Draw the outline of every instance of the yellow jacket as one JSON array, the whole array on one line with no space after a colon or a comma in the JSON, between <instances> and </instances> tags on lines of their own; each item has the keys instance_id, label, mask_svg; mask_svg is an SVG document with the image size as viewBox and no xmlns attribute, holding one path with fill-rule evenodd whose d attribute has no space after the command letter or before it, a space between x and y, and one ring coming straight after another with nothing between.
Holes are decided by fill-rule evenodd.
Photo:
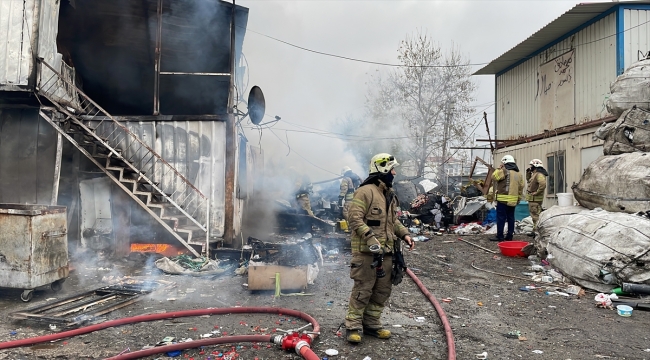
<instances>
[{"instance_id":1,"label":"yellow jacket","mask_svg":"<svg viewBox=\"0 0 650 360\"><path fill-rule=\"evenodd\" d=\"M513 170L499 169L493 171L492 178L495 183L493 186L496 190L496 200L499 202L505 203L509 206L515 206L523 199L524 179L520 172Z\"/></svg>"}]
</instances>

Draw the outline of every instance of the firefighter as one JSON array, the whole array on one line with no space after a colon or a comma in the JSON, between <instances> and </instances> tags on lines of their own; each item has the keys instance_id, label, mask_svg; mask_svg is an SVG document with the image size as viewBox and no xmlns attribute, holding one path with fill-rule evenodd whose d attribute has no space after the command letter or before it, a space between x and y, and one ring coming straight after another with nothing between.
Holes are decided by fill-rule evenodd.
<instances>
[{"instance_id":1,"label":"firefighter","mask_svg":"<svg viewBox=\"0 0 650 360\"><path fill-rule=\"evenodd\" d=\"M313 214L310 203L309 194L312 192L313 186L308 176L306 175L301 175L292 167L289 172L293 175L294 180L293 189L293 193L295 197L295 202L292 204L304 213L310 216L314 216L314 212Z\"/></svg>"},{"instance_id":2,"label":"firefighter","mask_svg":"<svg viewBox=\"0 0 650 360\"><path fill-rule=\"evenodd\" d=\"M533 231L527 235L534 236L534 231L536 230L543 201L546 187L548 172L544 169L542 161L538 159L534 159L529 162L530 166L526 171L526 179L528 183L526 197L529 205L529 209L533 222Z\"/></svg>"},{"instance_id":3,"label":"firefighter","mask_svg":"<svg viewBox=\"0 0 650 360\"><path fill-rule=\"evenodd\" d=\"M350 203L353 198L354 191L357 189L360 184L361 180L358 175L353 172L350 167L346 166L342 168L341 174L343 177L340 186L340 192L338 200L339 205L342 209L342 213L343 219L347 219L347 211Z\"/></svg>"},{"instance_id":4,"label":"firefighter","mask_svg":"<svg viewBox=\"0 0 650 360\"><path fill-rule=\"evenodd\" d=\"M497 237L489 240L496 241L513 240L514 229L515 225L515 208L523 198L524 182L524 178L520 173L514 159L511 155L504 155L501 161L501 166L493 172L492 177L493 178L497 204ZM507 220L508 226L508 232L504 238L504 227Z\"/></svg>"},{"instance_id":5,"label":"firefighter","mask_svg":"<svg viewBox=\"0 0 650 360\"><path fill-rule=\"evenodd\" d=\"M392 188L393 179L396 173L394 167L399 164L391 154L382 153L376 155L371 159L369 167L369 177L363 182L355 193L348 210L348 222L352 234L351 241L352 256L350 278L354 280L345 321L347 342L360 343L363 334L387 340L391 335L390 331L383 328L380 318L386 302L390 296L393 282L398 283L397 277L392 279L391 269L393 252L397 250L400 239L406 242L412 251L414 244L407 229L399 222L396 212L399 203Z\"/></svg>"}]
</instances>

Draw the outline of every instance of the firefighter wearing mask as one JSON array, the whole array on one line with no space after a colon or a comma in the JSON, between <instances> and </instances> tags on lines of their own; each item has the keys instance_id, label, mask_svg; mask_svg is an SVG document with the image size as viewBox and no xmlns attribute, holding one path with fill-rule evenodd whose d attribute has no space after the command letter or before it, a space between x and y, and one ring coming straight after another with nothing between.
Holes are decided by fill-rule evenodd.
<instances>
[{"instance_id":1,"label":"firefighter wearing mask","mask_svg":"<svg viewBox=\"0 0 650 360\"><path fill-rule=\"evenodd\" d=\"M343 219L347 219L349 205L353 198L354 192L360 184L361 180L358 175L353 172L350 167L346 166L342 168L341 174L343 178L340 185L340 193L338 199L339 206L341 207Z\"/></svg>"},{"instance_id":2,"label":"firefighter wearing mask","mask_svg":"<svg viewBox=\"0 0 650 360\"><path fill-rule=\"evenodd\" d=\"M380 319L386 302L390 296L393 283L398 284L402 277L391 274L393 252L399 255L400 241L405 241L412 251L414 244L407 229L399 222L396 212L399 203L392 188L393 179L396 173L394 167L399 164L392 155L385 153L375 155L371 160L369 167L369 177L365 179L355 193L348 210L348 223L352 234L351 239L352 255L350 277L354 282L345 321L347 342L361 343L362 334L384 339L390 338L391 332L383 327Z\"/></svg>"},{"instance_id":3,"label":"firefighter wearing mask","mask_svg":"<svg viewBox=\"0 0 650 360\"><path fill-rule=\"evenodd\" d=\"M489 240L496 241L513 240L515 221L515 208L523 198L524 183L524 179L517 166L514 159L511 155L504 155L501 161L501 166L493 172L492 177L494 184L497 215L497 237ZM504 229L506 221L508 224L508 230L504 238Z\"/></svg>"},{"instance_id":4,"label":"firefighter wearing mask","mask_svg":"<svg viewBox=\"0 0 650 360\"><path fill-rule=\"evenodd\" d=\"M542 161L538 159L534 159L529 162L530 166L526 171L526 178L528 183L526 197L529 205L529 209L533 222L533 231L536 230L539 217L544 199L544 195L546 187L548 172L544 169ZM534 236L534 232L527 234L530 236Z\"/></svg>"}]
</instances>

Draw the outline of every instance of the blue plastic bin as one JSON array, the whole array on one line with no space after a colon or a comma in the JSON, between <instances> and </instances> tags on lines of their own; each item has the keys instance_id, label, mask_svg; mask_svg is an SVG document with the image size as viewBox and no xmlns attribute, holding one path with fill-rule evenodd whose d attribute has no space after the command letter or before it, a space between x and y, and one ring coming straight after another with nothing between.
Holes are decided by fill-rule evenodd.
<instances>
[{"instance_id":1,"label":"blue plastic bin","mask_svg":"<svg viewBox=\"0 0 650 360\"><path fill-rule=\"evenodd\" d=\"M515 211L515 221L519 221L531 215L530 214L529 209L527 201L522 201L516 206Z\"/></svg>"}]
</instances>

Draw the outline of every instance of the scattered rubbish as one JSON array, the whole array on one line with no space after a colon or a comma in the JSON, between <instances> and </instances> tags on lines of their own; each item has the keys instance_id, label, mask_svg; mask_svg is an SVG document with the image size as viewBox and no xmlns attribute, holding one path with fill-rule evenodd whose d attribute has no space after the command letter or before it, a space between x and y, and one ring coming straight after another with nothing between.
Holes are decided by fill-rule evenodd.
<instances>
[{"instance_id":1,"label":"scattered rubbish","mask_svg":"<svg viewBox=\"0 0 650 360\"><path fill-rule=\"evenodd\" d=\"M566 296L566 297L570 296L569 294L559 291L546 291L545 294L548 295L557 295Z\"/></svg>"},{"instance_id":2,"label":"scattered rubbish","mask_svg":"<svg viewBox=\"0 0 650 360\"><path fill-rule=\"evenodd\" d=\"M457 297L457 299L469 301L472 299L461 297Z\"/></svg>"},{"instance_id":3,"label":"scattered rubbish","mask_svg":"<svg viewBox=\"0 0 650 360\"><path fill-rule=\"evenodd\" d=\"M440 300L446 303L448 303L452 302L452 299L450 298L443 298L445 299L442 299Z\"/></svg>"},{"instance_id":4,"label":"scattered rubbish","mask_svg":"<svg viewBox=\"0 0 650 360\"><path fill-rule=\"evenodd\" d=\"M545 275L541 277L541 281L545 283L552 283L553 281L553 277Z\"/></svg>"},{"instance_id":5,"label":"scattered rubbish","mask_svg":"<svg viewBox=\"0 0 650 360\"><path fill-rule=\"evenodd\" d=\"M529 291L537 289L537 287L535 286L530 285L528 286L524 286L519 288L519 290L527 292L529 292Z\"/></svg>"},{"instance_id":6,"label":"scattered rubbish","mask_svg":"<svg viewBox=\"0 0 650 360\"><path fill-rule=\"evenodd\" d=\"M9 335L10 334L12 336L13 336L17 335L17 332L15 331L10 331Z\"/></svg>"},{"instance_id":7,"label":"scattered rubbish","mask_svg":"<svg viewBox=\"0 0 650 360\"><path fill-rule=\"evenodd\" d=\"M633 308L629 306L625 305L617 305L616 307L618 315L625 317L630 317L632 314Z\"/></svg>"},{"instance_id":8,"label":"scattered rubbish","mask_svg":"<svg viewBox=\"0 0 650 360\"><path fill-rule=\"evenodd\" d=\"M615 294L608 294L600 293L595 296L594 300L599 303L599 306L608 308L612 306L612 300L617 300L618 296Z\"/></svg>"},{"instance_id":9,"label":"scattered rubbish","mask_svg":"<svg viewBox=\"0 0 650 360\"><path fill-rule=\"evenodd\" d=\"M400 328L403 326L399 324L395 324L391 326L394 326L392 327Z\"/></svg>"},{"instance_id":10,"label":"scattered rubbish","mask_svg":"<svg viewBox=\"0 0 650 360\"><path fill-rule=\"evenodd\" d=\"M505 335L507 338L519 338L521 336L521 332L518 330L514 330L509 332Z\"/></svg>"},{"instance_id":11,"label":"scattered rubbish","mask_svg":"<svg viewBox=\"0 0 650 360\"><path fill-rule=\"evenodd\" d=\"M166 353L167 356L170 357L177 357L181 355L183 353L179 350L175 350L177 351L171 351Z\"/></svg>"},{"instance_id":12,"label":"scattered rubbish","mask_svg":"<svg viewBox=\"0 0 650 360\"><path fill-rule=\"evenodd\" d=\"M54 330L53 331L57 329L57 326L53 324L49 324L49 326L50 330Z\"/></svg>"},{"instance_id":13,"label":"scattered rubbish","mask_svg":"<svg viewBox=\"0 0 650 360\"><path fill-rule=\"evenodd\" d=\"M461 238L458 238L458 240L466 243L481 249L487 252L494 254L498 253L497 252L483 247L481 246L468 241Z\"/></svg>"},{"instance_id":14,"label":"scattered rubbish","mask_svg":"<svg viewBox=\"0 0 650 360\"><path fill-rule=\"evenodd\" d=\"M520 341L527 341L527 338L523 336L519 336L518 339Z\"/></svg>"},{"instance_id":15,"label":"scattered rubbish","mask_svg":"<svg viewBox=\"0 0 650 360\"><path fill-rule=\"evenodd\" d=\"M58 298L49 298L45 299L45 301L57 300L56 299Z\"/></svg>"},{"instance_id":16,"label":"scattered rubbish","mask_svg":"<svg viewBox=\"0 0 650 360\"><path fill-rule=\"evenodd\" d=\"M482 302L478 302L477 305L479 306L483 306L483 303Z\"/></svg>"},{"instance_id":17,"label":"scattered rubbish","mask_svg":"<svg viewBox=\"0 0 650 360\"><path fill-rule=\"evenodd\" d=\"M205 333L207 334L203 334L199 337L204 338L209 338L213 336L215 334L211 333Z\"/></svg>"},{"instance_id":18,"label":"scattered rubbish","mask_svg":"<svg viewBox=\"0 0 650 360\"><path fill-rule=\"evenodd\" d=\"M556 306L550 305L547 307L552 308L558 308Z\"/></svg>"},{"instance_id":19,"label":"scattered rubbish","mask_svg":"<svg viewBox=\"0 0 650 360\"><path fill-rule=\"evenodd\" d=\"M174 298L167 298L167 301L175 301L178 299Z\"/></svg>"},{"instance_id":20,"label":"scattered rubbish","mask_svg":"<svg viewBox=\"0 0 650 360\"><path fill-rule=\"evenodd\" d=\"M154 346L158 346L171 345L176 339L176 338L171 336L168 336L164 338L159 342Z\"/></svg>"},{"instance_id":21,"label":"scattered rubbish","mask_svg":"<svg viewBox=\"0 0 650 360\"><path fill-rule=\"evenodd\" d=\"M533 350L532 352L536 354L543 354L543 351L539 350Z\"/></svg>"},{"instance_id":22,"label":"scattered rubbish","mask_svg":"<svg viewBox=\"0 0 650 360\"><path fill-rule=\"evenodd\" d=\"M623 293L635 294L646 295L650 295L650 285L645 284L641 284L623 283L621 288Z\"/></svg>"},{"instance_id":23,"label":"scattered rubbish","mask_svg":"<svg viewBox=\"0 0 650 360\"><path fill-rule=\"evenodd\" d=\"M480 360L484 360L488 358L488 353L486 352L482 352L484 353L476 354L475 357Z\"/></svg>"},{"instance_id":24,"label":"scattered rubbish","mask_svg":"<svg viewBox=\"0 0 650 360\"><path fill-rule=\"evenodd\" d=\"M334 349L327 349L326 351L325 349L325 354L329 356L335 356L339 354L338 350Z\"/></svg>"},{"instance_id":25,"label":"scattered rubbish","mask_svg":"<svg viewBox=\"0 0 650 360\"><path fill-rule=\"evenodd\" d=\"M177 275L206 276L222 274L231 268L229 267L220 267L221 262L217 260L213 260L202 257L198 258L194 258L188 255L180 255L172 258L164 257L155 261L155 266L159 269L168 274Z\"/></svg>"},{"instance_id":26,"label":"scattered rubbish","mask_svg":"<svg viewBox=\"0 0 650 360\"><path fill-rule=\"evenodd\" d=\"M425 317L416 317L415 320L417 322L423 322L425 321Z\"/></svg>"},{"instance_id":27,"label":"scattered rubbish","mask_svg":"<svg viewBox=\"0 0 650 360\"><path fill-rule=\"evenodd\" d=\"M422 235L418 236L412 237L413 241L420 242L426 242L430 240L428 237Z\"/></svg>"},{"instance_id":28,"label":"scattered rubbish","mask_svg":"<svg viewBox=\"0 0 650 360\"><path fill-rule=\"evenodd\" d=\"M568 293L572 295L579 295L582 290L582 288L580 286L576 285L570 285L564 290Z\"/></svg>"},{"instance_id":29,"label":"scattered rubbish","mask_svg":"<svg viewBox=\"0 0 650 360\"><path fill-rule=\"evenodd\" d=\"M366 357L365 356L363 360L372 360L371 357L367 356Z\"/></svg>"}]
</instances>

